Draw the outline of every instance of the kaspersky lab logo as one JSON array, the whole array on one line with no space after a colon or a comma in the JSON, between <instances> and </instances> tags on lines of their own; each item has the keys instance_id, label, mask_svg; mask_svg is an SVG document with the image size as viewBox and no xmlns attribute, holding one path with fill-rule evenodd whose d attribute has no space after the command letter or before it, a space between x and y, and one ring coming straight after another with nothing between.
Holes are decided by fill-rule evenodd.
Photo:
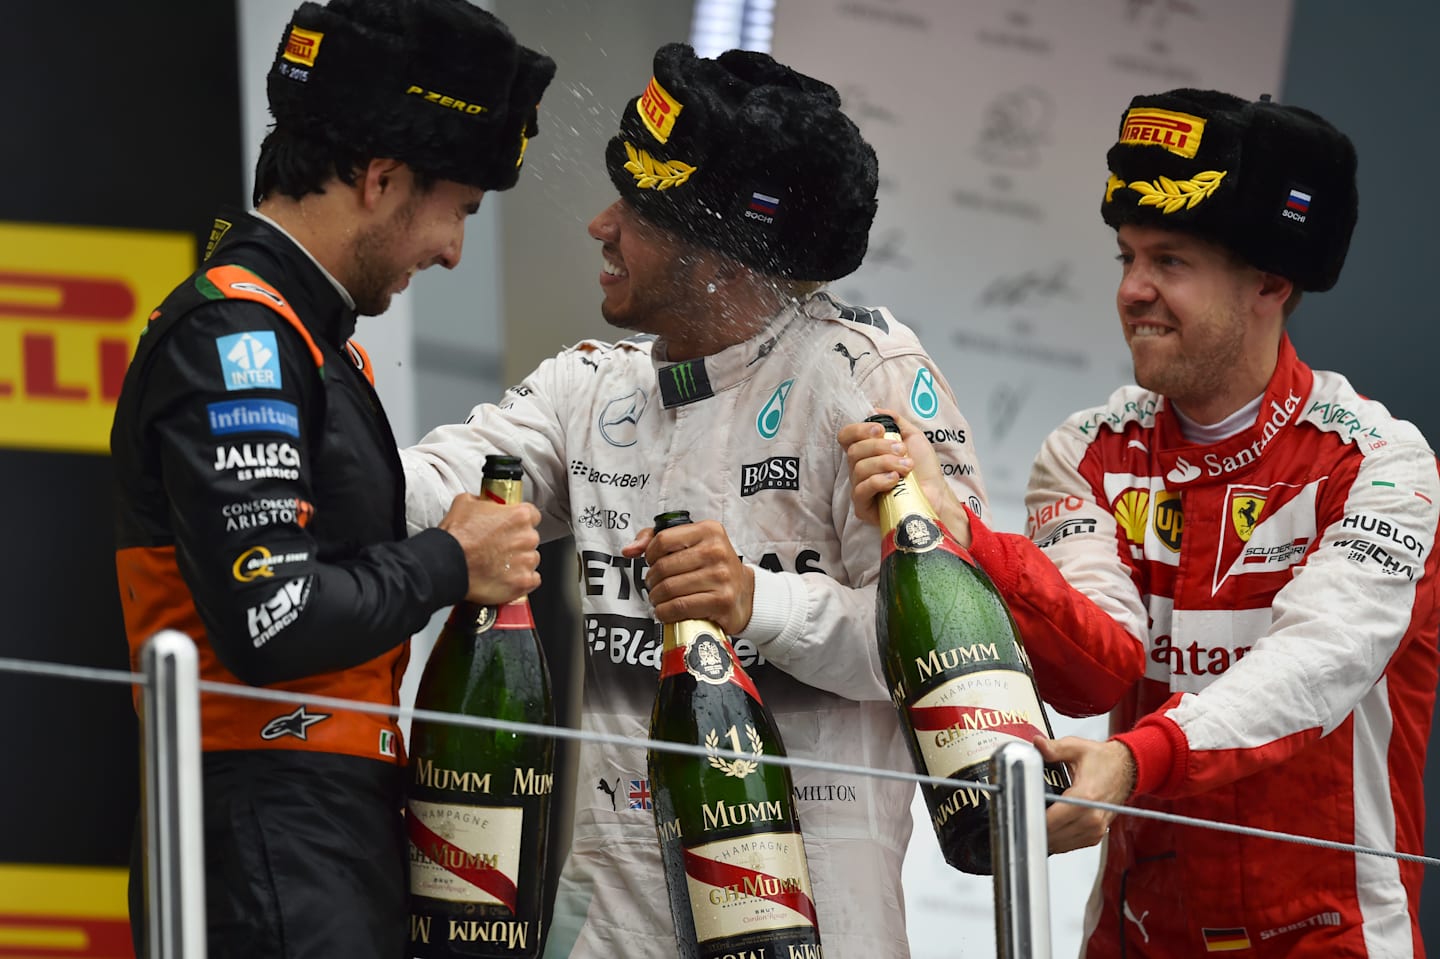
<instances>
[{"instance_id":1,"label":"kaspersky lab logo","mask_svg":"<svg viewBox=\"0 0 1440 959\"><path fill-rule=\"evenodd\" d=\"M757 415L756 428L761 437L768 440L774 438L777 434L783 418L786 399L793 386L794 378L781 383L775 390Z\"/></svg>"}]
</instances>

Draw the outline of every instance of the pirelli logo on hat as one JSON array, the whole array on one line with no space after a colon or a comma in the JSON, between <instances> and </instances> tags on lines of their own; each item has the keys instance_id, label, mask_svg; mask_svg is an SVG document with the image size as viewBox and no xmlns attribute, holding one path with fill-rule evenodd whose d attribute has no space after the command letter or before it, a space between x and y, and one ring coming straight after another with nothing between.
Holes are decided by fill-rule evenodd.
<instances>
[{"instance_id":1,"label":"pirelli logo on hat","mask_svg":"<svg viewBox=\"0 0 1440 959\"><path fill-rule=\"evenodd\" d=\"M308 30L292 25L284 47L283 59L313 68L323 36L322 32Z\"/></svg>"},{"instance_id":2,"label":"pirelli logo on hat","mask_svg":"<svg viewBox=\"0 0 1440 959\"><path fill-rule=\"evenodd\" d=\"M644 92L637 102L637 110L644 124L655 138L662 144L667 142L679 114L683 108L652 76Z\"/></svg>"},{"instance_id":3,"label":"pirelli logo on hat","mask_svg":"<svg viewBox=\"0 0 1440 959\"><path fill-rule=\"evenodd\" d=\"M1156 145L1185 158L1194 158L1198 150L1206 121L1193 115L1150 108L1132 108L1127 112L1118 143L1126 145Z\"/></svg>"}]
</instances>

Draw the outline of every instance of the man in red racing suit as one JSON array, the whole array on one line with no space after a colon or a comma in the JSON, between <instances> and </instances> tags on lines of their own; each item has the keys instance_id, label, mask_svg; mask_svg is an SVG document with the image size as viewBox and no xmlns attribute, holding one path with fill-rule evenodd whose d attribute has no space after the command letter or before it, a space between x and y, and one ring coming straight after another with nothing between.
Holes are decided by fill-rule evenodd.
<instances>
[{"instance_id":1,"label":"man in red racing suit","mask_svg":"<svg viewBox=\"0 0 1440 959\"><path fill-rule=\"evenodd\" d=\"M1111 711L1113 739L1040 741L1044 756L1075 764L1074 796L1415 855L1423 851L1423 769L1437 679L1436 503L1440 494L1435 455L1415 427L1361 396L1338 374L1312 370L1298 359L1282 327L1301 290L1327 290L1337 279L1355 217L1354 153L1344 135L1308 111L1206 91L1181 90L1132 101L1113 149L1103 214L1117 232L1124 272L1116 299L1140 386L1119 389L1105 405L1075 414L1046 440L1029 479L1027 537L991 531L943 490L923 435L902 423L903 452L1014 610L1045 699L1071 716ZM1221 951L1250 956L1424 956L1417 922L1421 866L1386 858L1056 804L1046 813L1052 851L1105 841L1102 871L1088 910L1086 956L1189 956ZM910 467L871 424L855 424L840 433L851 460L856 512L873 516L873 497Z\"/></svg>"}]
</instances>

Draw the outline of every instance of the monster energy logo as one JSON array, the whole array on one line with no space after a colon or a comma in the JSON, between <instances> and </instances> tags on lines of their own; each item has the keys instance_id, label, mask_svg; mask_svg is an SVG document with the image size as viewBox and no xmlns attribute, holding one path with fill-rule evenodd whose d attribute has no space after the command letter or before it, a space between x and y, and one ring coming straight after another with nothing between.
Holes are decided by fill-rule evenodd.
<instances>
[{"instance_id":1,"label":"monster energy logo","mask_svg":"<svg viewBox=\"0 0 1440 959\"><path fill-rule=\"evenodd\" d=\"M689 361L670 366L669 370L673 384L681 399L692 399L696 387L692 363Z\"/></svg>"},{"instance_id":2,"label":"monster energy logo","mask_svg":"<svg viewBox=\"0 0 1440 959\"><path fill-rule=\"evenodd\" d=\"M706 368L703 360L685 360L667 367L659 372L659 382L663 403L667 408L698 401L713 395Z\"/></svg>"}]
</instances>

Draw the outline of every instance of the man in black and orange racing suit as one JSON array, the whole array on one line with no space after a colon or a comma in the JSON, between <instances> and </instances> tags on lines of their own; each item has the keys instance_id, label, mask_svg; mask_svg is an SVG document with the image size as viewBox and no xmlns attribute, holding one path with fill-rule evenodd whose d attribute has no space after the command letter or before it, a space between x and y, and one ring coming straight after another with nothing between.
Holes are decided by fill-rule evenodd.
<instances>
[{"instance_id":1,"label":"man in black and orange racing suit","mask_svg":"<svg viewBox=\"0 0 1440 959\"><path fill-rule=\"evenodd\" d=\"M404 749L394 717L306 704L306 696L338 697L394 707L412 633L438 609L464 599L493 605L523 595L538 585L537 511L458 496L439 527L406 539L403 478L394 440L363 351L349 341L358 315L380 315L416 271L458 265L466 220L487 190L512 187L553 62L517 44L500 20L467 3L421 0L402 9L371 0L337 1L327 8L309 2L295 12L268 77L275 127L260 148L253 213L219 221L206 262L155 311L125 379L111 436L116 475L117 573L133 661L154 632L176 628L196 641L202 679L263 685L295 695L284 703L210 693L201 698L209 956L399 958L407 954L407 856L401 816ZM138 954L146 954L140 845L136 844L130 912ZM429 85L484 106L483 119L406 92Z\"/></svg>"}]
</instances>

